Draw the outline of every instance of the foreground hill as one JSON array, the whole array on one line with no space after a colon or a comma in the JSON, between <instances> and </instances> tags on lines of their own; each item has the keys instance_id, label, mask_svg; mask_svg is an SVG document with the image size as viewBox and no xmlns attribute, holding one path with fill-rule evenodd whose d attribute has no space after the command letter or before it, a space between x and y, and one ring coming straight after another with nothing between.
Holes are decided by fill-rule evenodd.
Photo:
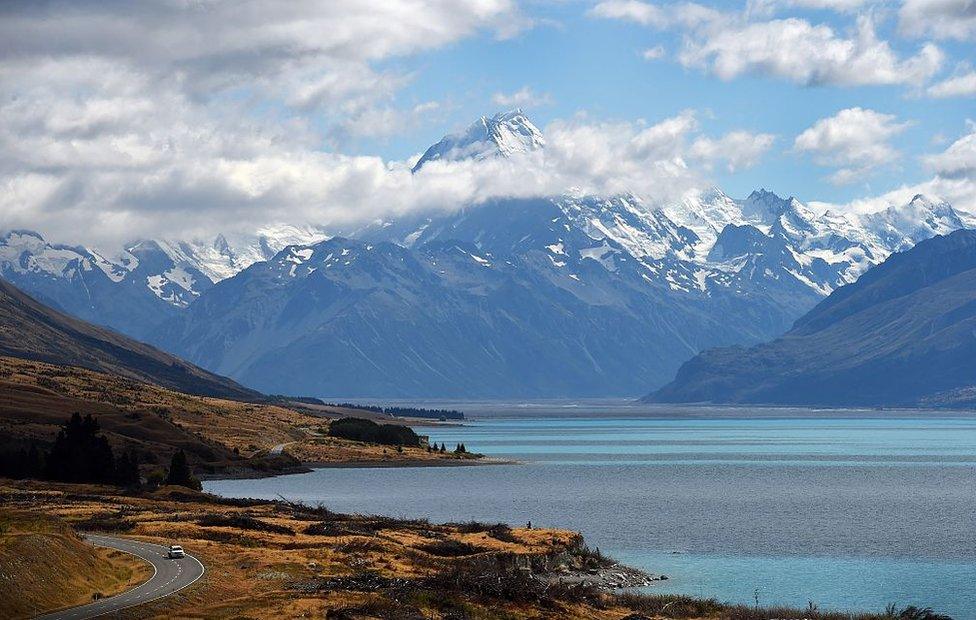
<instances>
[{"instance_id":1,"label":"foreground hill","mask_svg":"<svg viewBox=\"0 0 976 620\"><path fill-rule=\"evenodd\" d=\"M963 230L925 241L870 270L855 283L838 289L796 323L791 331L772 342L749 348L737 347L708 350L681 366L674 381L646 398L654 402L703 402L846 406L888 406L905 405L976 406L976 231Z\"/></svg>"},{"instance_id":2,"label":"foreground hill","mask_svg":"<svg viewBox=\"0 0 976 620\"><path fill-rule=\"evenodd\" d=\"M33 443L43 448L51 443L68 416L74 412L94 415L116 453L134 451L149 470L167 465L174 451L182 448L199 474L240 474L249 476L300 468L303 463L321 465L358 463L379 464L453 464L476 459L477 455L440 454L413 446L394 447L330 436L327 416L358 415L355 411L339 408L318 408L314 414L284 406L196 396L82 368L55 365L0 356L0 454L26 448Z\"/></svg>"},{"instance_id":3,"label":"foreground hill","mask_svg":"<svg viewBox=\"0 0 976 620\"><path fill-rule=\"evenodd\" d=\"M4 569L0 574L0 615L6 618L32 618L46 611L85 604L92 601L94 596L111 596L139 585L152 575L151 567L137 558L119 551L96 547L86 542L65 522L41 511L10 510L6 506L0 510L0 564Z\"/></svg>"},{"instance_id":4,"label":"foreground hill","mask_svg":"<svg viewBox=\"0 0 976 620\"><path fill-rule=\"evenodd\" d=\"M193 394L241 399L257 398L261 395L226 378L213 374L154 348L111 331L83 322L45 306L7 282L0 280L0 355L81 367L107 372L131 379L153 383L165 387Z\"/></svg>"}]
</instances>

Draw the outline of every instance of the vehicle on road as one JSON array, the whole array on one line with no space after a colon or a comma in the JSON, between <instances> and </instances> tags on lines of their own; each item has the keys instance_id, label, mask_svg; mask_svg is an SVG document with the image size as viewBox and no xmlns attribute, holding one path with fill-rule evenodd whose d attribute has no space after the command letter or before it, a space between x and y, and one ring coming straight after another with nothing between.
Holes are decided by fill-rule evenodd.
<instances>
[{"instance_id":1,"label":"vehicle on road","mask_svg":"<svg viewBox=\"0 0 976 620\"><path fill-rule=\"evenodd\" d=\"M168 549L168 557L172 559L177 559L185 557L185 552L181 545L170 545Z\"/></svg>"}]
</instances>

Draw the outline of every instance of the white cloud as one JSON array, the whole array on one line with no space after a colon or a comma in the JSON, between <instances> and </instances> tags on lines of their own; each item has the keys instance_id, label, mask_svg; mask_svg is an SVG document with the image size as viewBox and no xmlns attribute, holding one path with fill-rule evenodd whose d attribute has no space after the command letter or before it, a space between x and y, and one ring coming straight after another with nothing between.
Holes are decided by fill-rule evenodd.
<instances>
[{"instance_id":1,"label":"white cloud","mask_svg":"<svg viewBox=\"0 0 976 620\"><path fill-rule=\"evenodd\" d=\"M971 222L976 223L976 123L969 121L967 125L967 132L942 152L923 157L923 163L934 173L933 177L920 183L906 184L877 196L871 196L857 199L843 205L824 203L811 203L815 208L853 211L859 213L867 213L879 211L891 206L900 206L911 200L913 196L920 194L948 201L955 208L969 214Z\"/></svg>"},{"instance_id":2,"label":"white cloud","mask_svg":"<svg viewBox=\"0 0 976 620\"><path fill-rule=\"evenodd\" d=\"M638 0L607 0L597 4L589 10L588 14L593 17L630 21L645 26L661 29L675 26L694 27L722 18L722 13L715 9L692 2L675 3L662 6Z\"/></svg>"},{"instance_id":3,"label":"white cloud","mask_svg":"<svg viewBox=\"0 0 976 620\"><path fill-rule=\"evenodd\" d=\"M656 60L664 57L665 53L664 46L658 45L653 47L645 49L641 55L643 59L648 60Z\"/></svg>"},{"instance_id":4,"label":"white cloud","mask_svg":"<svg viewBox=\"0 0 976 620\"><path fill-rule=\"evenodd\" d=\"M772 146L775 140L774 135L763 133L754 134L744 131L733 131L717 139L702 137L695 140L691 147L690 152L692 156L706 162L724 162L728 171L733 172L756 165L760 159Z\"/></svg>"},{"instance_id":5,"label":"white cloud","mask_svg":"<svg viewBox=\"0 0 976 620\"><path fill-rule=\"evenodd\" d=\"M909 124L897 122L893 115L855 107L843 110L831 117L818 120L815 124L797 136L794 142L794 151L811 154L818 165L838 167L829 178L831 182L840 185L852 183L860 177L880 166L895 161L901 154L888 142L891 138L905 130Z\"/></svg>"},{"instance_id":6,"label":"white cloud","mask_svg":"<svg viewBox=\"0 0 976 620\"><path fill-rule=\"evenodd\" d=\"M684 30L683 47L677 57L682 66L703 69L724 80L730 80L745 74L769 75L805 85L833 84L846 86L892 84L921 85L940 70L945 56L938 47L930 43L923 45L913 56L901 57L888 42L878 38L871 15L859 15L854 31L848 34L840 33L830 26L795 17L780 19L753 19L768 16L783 6L853 11L864 4L864 0L758 0L748 3L743 12L725 12L693 3L659 5L637 0L607 0L594 6L588 13L594 17L630 21L655 29L679 28Z\"/></svg>"},{"instance_id":7,"label":"white cloud","mask_svg":"<svg viewBox=\"0 0 976 620\"><path fill-rule=\"evenodd\" d=\"M278 2L259 0L130 4L80 1L69 3L4 5L0 32L0 188L0 226L40 227L67 240L109 239L258 225L270 221L318 221L354 218L389 203L391 210L446 201L450 195L465 196L464 188L414 188L407 174L379 159L322 152L323 146L343 136L383 136L437 116L436 101L400 107L395 96L413 76L390 69L377 69L377 62L440 47L482 32L505 36L524 23L513 0L350 0Z\"/></svg>"},{"instance_id":8,"label":"white cloud","mask_svg":"<svg viewBox=\"0 0 976 620\"><path fill-rule=\"evenodd\" d=\"M967 179L976 183L976 124L971 121L968 124L969 133L952 143L944 152L925 157L924 160L928 167L934 171L938 177L949 179Z\"/></svg>"},{"instance_id":9,"label":"white cloud","mask_svg":"<svg viewBox=\"0 0 976 620\"><path fill-rule=\"evenodd\" d=\"M899 12L899 26L902 32L910 36L929 36L938 39L976 40L976 3L972 0L904 0Z\"/></svg>"},{"instance_id":10,"label":"white cloud","mask_svg":"<svg viewBox=\"0 0 976 620\"><path fill-rule=\"evenodd\" d=\"M536 94L529 86L525 86L520 89L512 93L495 93L492 97L492 103L496 106L506 109L517 108L529 108L546 106L552 104L552 97L547 93Z\"/></svg>"},{"instance_id":11,"label":"white cloud","mask_svg":"<svg viewBox=\"0 0 976 620\"><path fill-rule=\"evenodd\" d=\"M753 15L767 15L773 13L782 8L799 8L823 10L830 10L845 13L855 12L872 0L750 0L746 11Z\"/></svg>"},{"instance_id":12,"label":"white cloud","mask_svg":"<svg viewBox=\"0 0 976 620\"><path fill-rule=\"evenodd\" d=\"M937 98L964 97L969 97L976 96L976 71L971 70L966 72L958 74L936 83L927 88L927 92L929 96Z\"/></svg>"},{"instance_id":13,"label":"white cloud","mask_svg":"<svg viewBox=\"0 0 976 620\"><path fill-rule=\"evenodd\" d=\"M818 9L826 9L845 12L853 11L860 8L866 4L869 0L793 0L789 3L794 6Z\"/></svg>"},{"instance_id":14,"label":"white cloud","mask_svg":"<svg viewBox=\"0 0 976 620\"><path fill-rule=\"evenodd\" d=\"M668 26L671 22L665 10L659 6L637 0L608 0L597 4L588 12L591 16L610 19L619 19L628 20L642 25L663 28Z\"/></svg>"},{"instance_id":15,"label":"white cloud","mask_svg":"<svg viewBox=\"0 0 976 620\"><path fill-rule=\"evenodd\" d=\"M841 36L828 25L815 25L803 19L791 18L752 23L729 22L711 27L686 39L678 60L685 66L705 69L725 81L750 73L770 75L805 85L831 84L842 85L895 84L919 85L938 71L943 61L943 53L935 46L927 43L913 57L899 58L887 42L877 38L871 18L863 16L858 19L856 32L849 37Z\"/></svg>"}]
</instances>

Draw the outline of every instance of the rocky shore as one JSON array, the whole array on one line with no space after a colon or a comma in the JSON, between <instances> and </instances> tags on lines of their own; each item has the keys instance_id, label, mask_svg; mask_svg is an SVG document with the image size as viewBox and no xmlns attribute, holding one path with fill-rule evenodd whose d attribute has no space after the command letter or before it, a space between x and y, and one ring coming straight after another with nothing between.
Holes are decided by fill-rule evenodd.
<instances>
[{"instance_id":1,"label":"rocky shore","mask_svg":"<svg viewBox=\"0 0 976 620\"><path fill-rule=\"evenodd\" d=\"M645 587L661 581L667 581L669 577L663 574L649 574L632 567L612 562L599 568L579 569L572 569L565 567L558 569L549 576L549 581L554 583L573 584L586 584L595 586L607 591Z\"/></svg>"}]
</instances>

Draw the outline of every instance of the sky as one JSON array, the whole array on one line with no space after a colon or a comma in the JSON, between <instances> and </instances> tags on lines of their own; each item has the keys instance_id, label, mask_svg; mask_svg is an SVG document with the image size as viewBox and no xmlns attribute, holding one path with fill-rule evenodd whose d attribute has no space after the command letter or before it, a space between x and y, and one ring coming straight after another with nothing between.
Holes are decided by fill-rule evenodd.
<instances>
[{"instance_id":1,"label":"sky","mask_svg":"<svg viewBox=\"0 0 976 620\"><path fill-rule=\"evenodd\" d=\"M140 237L203 236L279 223L345 224L427 209L451 209L496 196L556 194L572 188L593 193L633 191L651 207L715 184L737 198L760 186L835 210L873 210L923 192L976 212L976 3L972 0L758 0L717 2L452 0L386 0L270 1L175 0L107 2L3 2L0 13L0 229L31 227L60 242L113 243ZM446 162L413 175L408 169L427 146L482 116L520 106L547 137L547 148L525 162Z\"/></svg>"}]
</instances>

